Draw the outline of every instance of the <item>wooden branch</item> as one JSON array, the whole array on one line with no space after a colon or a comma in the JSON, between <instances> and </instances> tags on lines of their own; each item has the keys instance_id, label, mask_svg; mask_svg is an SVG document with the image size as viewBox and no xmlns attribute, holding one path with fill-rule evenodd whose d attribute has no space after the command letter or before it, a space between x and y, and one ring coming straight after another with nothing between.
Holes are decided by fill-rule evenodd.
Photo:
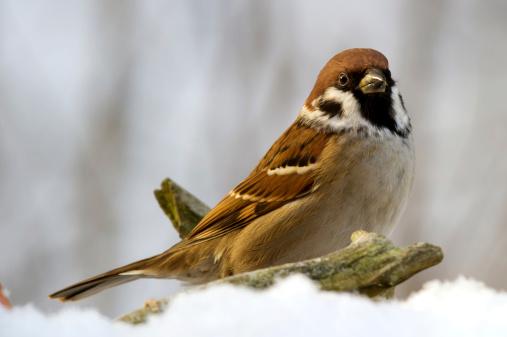
<instances>
[{"instance_id":1,"label":"wooden branch","mask_svg":"<svg viewBox=\"0 0 507 337\"><path fill-rule=\"evenodd\" d=\"M394 287L418 272L437 264L443 259L442 250L438 247L425 243L418 243L402 248L396 247L382 235L358 231L352 234L352 243L345 248L322 257L258 270L226 278L194 288L199 289L226 283L261 289L271 286L276 280L295 274L304 274L319 285L322 290L337 291L358 292L371 297L392 297ZM144 308L135 311L120 318L120 320L134 324L145 322L147 315L161 312L166 308L170 299L148 301Z\"/></svg>"},{"instance_id":2,"label":"wooden branch","mask_svg":"<svg viewBox=\"0 0 507 337\"><path fill-rule=\"evenodd\" d=\"M357 291L377 296L376 292L371 290L385 290L393 287L409 278L418 272L437 264L443 259L443 253L439 247L425 243L418 243L401 248L395 246L383 236L375 233L370 233L363 231L357 231L352 234L350 245L343 249L321 257L304 261L277 266L229 277L212 283L226 283L243 285L254 288L266 288L273 284L275 280L293 274L300 273L319 283L321 289L335 291Z\"/></svg>"},{"instance_id":3,"label":"wooden branch","mask_svg":"<svg viewBox=\"0 0 507 337\"><path fill-rule=\"evenodd\" d=\"M161 188L154 191L154 194L160 206L164 212L169 218L181 238L184 238L210 209L210 208L190 193L167 177L161 184Z\"/></svg>"}]
</instances>

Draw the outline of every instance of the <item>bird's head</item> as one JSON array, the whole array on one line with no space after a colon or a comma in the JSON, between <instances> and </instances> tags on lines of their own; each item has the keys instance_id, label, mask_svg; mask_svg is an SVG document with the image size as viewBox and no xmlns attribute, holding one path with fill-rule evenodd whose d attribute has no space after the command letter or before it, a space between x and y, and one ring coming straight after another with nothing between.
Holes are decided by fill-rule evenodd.
<instances>
[{"instance_id":1,"label":"bird's head","mask_svg":"<svg viewBox=\"0 0 507 337\"><path fill-rule=\"evenodd\" d=\"M338 131L343 128L366 127L370 133L385 134L390 133L405 137L410 133L410 121L406 112L402 98L391 75L386 57L381 53L372 49L362 49L358 48L342 51L329 60L319 74L314 87L306 101L300 114L301 118L314 125L333 131Z\"/></svg>"}]
</instances>

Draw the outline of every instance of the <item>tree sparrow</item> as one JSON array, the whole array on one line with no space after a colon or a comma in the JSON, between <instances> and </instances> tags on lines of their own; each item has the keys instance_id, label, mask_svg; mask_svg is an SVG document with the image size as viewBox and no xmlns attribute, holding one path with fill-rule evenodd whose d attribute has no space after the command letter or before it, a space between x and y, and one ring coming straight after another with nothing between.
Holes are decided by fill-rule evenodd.
<instances>
[{"instance_id":1,"label":"tree sparrow","mask_svg":"<svg viewBox=\"0 0 507 337\"><path fill-rule=\"evenodd\" d=\"M193 283L200 283L260 268L322 256L346 246L352 232L360 229L388 234L398 220L404 208L413 182L414 160L410 121L401 96L388 68L388 62L384 55L372 49L349 49L339 53L329 60L319 74L315 85L294 122L271 147L247 178L225 196L196 226L187 237L161 254L123 266L83 281L50 295L63 301L80 299L110 287L141 278L173 278Z\"/></svg>"}]
</instances>

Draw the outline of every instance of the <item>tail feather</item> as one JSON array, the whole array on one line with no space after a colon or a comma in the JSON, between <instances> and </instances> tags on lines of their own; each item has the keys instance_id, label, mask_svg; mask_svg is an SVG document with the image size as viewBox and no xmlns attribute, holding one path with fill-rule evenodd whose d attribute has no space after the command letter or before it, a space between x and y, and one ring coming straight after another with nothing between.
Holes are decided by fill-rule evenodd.
<instances>
[{"instance_id":1,"label":"tail feather","mask_svg":"<svg viewBox=\"0 0 507 337\"><path fill-rule=\"evenodd\" d=\"M154 257L145 259L127 265L87 279L58 291L48 296L48 297L62 301L72 301L81 299L90 296L108 288L121 284L133 281L137 279L149 276L145 271L147 267Z\"/></svg>"}]
</instances>

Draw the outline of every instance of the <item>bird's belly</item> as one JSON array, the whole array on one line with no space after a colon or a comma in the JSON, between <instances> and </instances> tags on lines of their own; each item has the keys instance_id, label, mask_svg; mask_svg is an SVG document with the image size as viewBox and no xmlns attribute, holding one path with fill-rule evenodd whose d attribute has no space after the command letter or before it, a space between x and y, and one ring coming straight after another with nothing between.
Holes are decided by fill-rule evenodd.
<instances>
[{"instance_id":1,"label":"bird's belly","mask_svg":"<svg viewBox=\"0 0 507 337\"><path fill-rule=\"evenodd\" d=\"M387 140L381 144L366 144L363 153L368 153L348 169L346 175L338 174L336 180L332 182L327 193L328 197L322 203L323 221L323 236L319 239L323 242L327 241L326 248L331 251L344 246L350 242L350 235L355 231L361 229L388 235L397 223L406 204L413 180L414 162L414 154L409 142L396 138Z\"/></svg>"},{"instance_id":2,"label":"bird's belly","mask_svg":"<svg viewBox=\"0 0 507 337\"><path fill-rule=\"evenodd\" d=\"M312 208L303 211L313 215L305 217L305 222L300 224L294 230L294 244L281 255L281 263L320 256L341 249L350 243L350 237L353 232L360 229L387 235L394 227L398 221L405 206L413 181L414 159L412 147L396 139L384 144L376 145L373 152L366 143L365 148L361 150L368 154L346 169L338 166L336 177L322 188L319 199L312 202Z\"/></svg>"}]
</instances>

